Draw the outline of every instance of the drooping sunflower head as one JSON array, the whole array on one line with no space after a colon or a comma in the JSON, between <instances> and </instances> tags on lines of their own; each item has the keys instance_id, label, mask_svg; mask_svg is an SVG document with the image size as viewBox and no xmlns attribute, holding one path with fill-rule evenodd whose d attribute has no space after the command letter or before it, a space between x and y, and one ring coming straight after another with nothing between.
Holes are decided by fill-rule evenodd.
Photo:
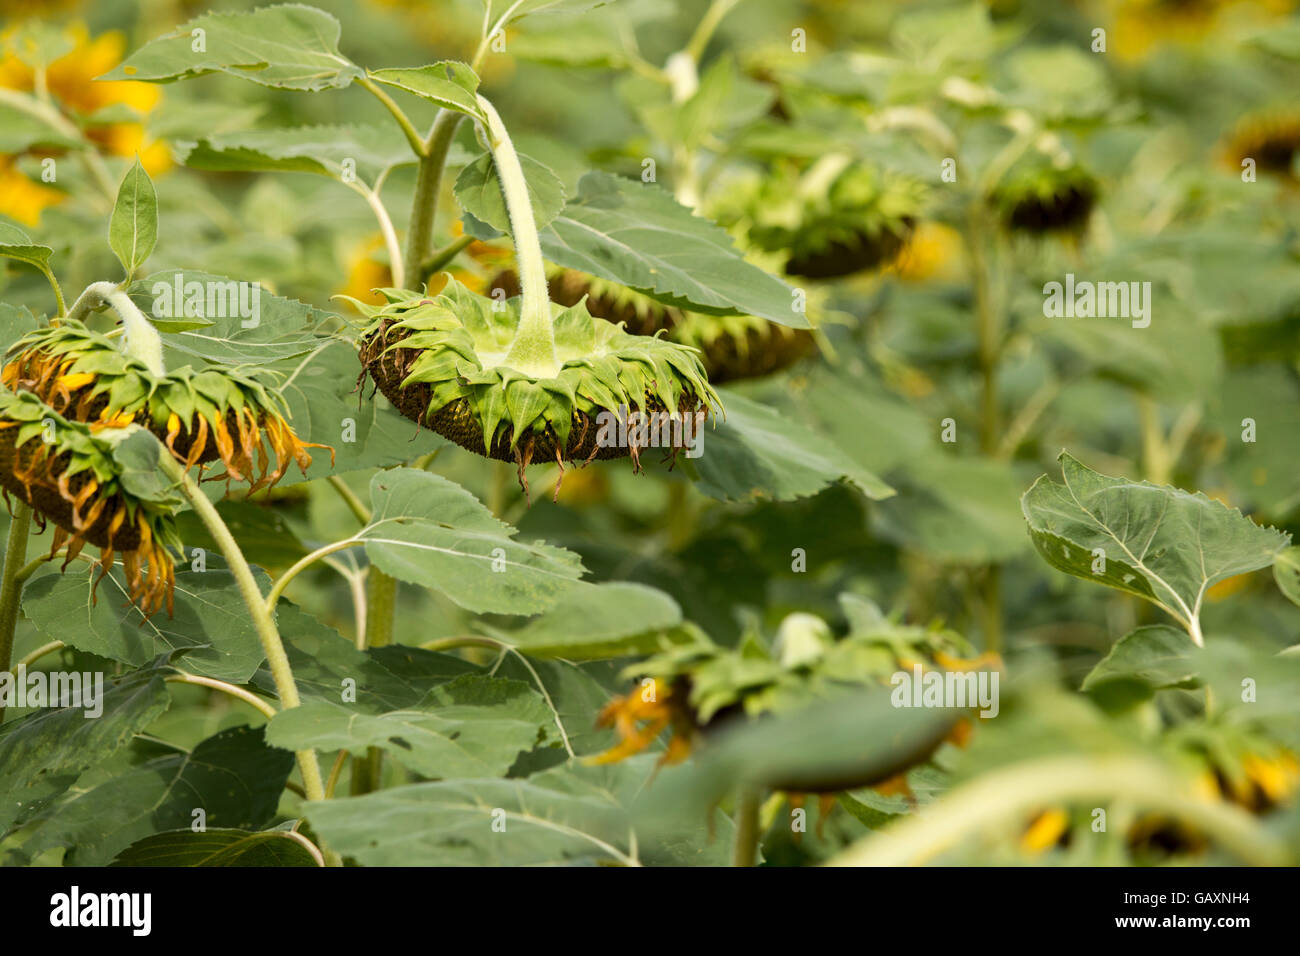
<instances>
[{"instance_id":1,"label":"drooping sunflower head","mask_svg":"<svg viewBox=\"0 0 1300 956\"><path fill-rule=\"evenodd\" d=\"M993 193L992 201L1004 226L1010 230L1036 236L1057 233L1080 234L1085 230L1099 196L1098 181L1078 163L1060 166L1040 154L1030 159L1017 164L1004 178Z\"/></svg>"},{"instance_id":2,"label":"drooping sunflower head","mask_svg":"<svg viewBox=\"0 0 1300 956\"><path fill-rule=\"evenodd\" d=\"M113 340L77 322L65 320L60 325L40 328L21 338L10 350L0 378L10 390L32 392L57 412L94 429L136 423L152 431L187 468L221 460L228 480L247 481L254 490L277 483L292 462L305 471L312 461L306 447L321 447L302 442L287 423L281 398L256 377L236 369L194 369L188 366L160 375L120 351Z\"/></svg>"},{"instance_id":3,"label":"drooping sunflower head","mask_svg":"<svg viewBox=\"0 0 1300 956\"><path fill-rule=\"evenodd\" d=\"M1300 179L1297 169L1297 156L1300 152L1300 108L1281 108L1251 113L1239 120L1226 140L1224 151L1231 166L1238 171L1246 160L1253 160L1258 171L1296 182Z\"/></svg>"},{"instance_id":4,"label":"drooping sunflower head","mask_svg":"<svg viewBox=\"0 0 1300 956\"><path fill-rule=\"evenodd\" d=\"M785 368L814 351L816 343L811 332L789 328L761 318L746 315L720 316L690 312L662 303L626 286L573 270L560 269L547 276L552 301L571 308L583 300L592 316L620 325L632 335L652 336L661 332L667 340L697 349L709 381L715 384L764 376ZM509 269L497 275L488 286L490 290L501 289L511 298L521 292L516 273Z\"/></svg>"},{"instance_id":5,"label":"drooping sunflower head","mask_svg":"<svg viewBox=\"0 0 1300 956\"><path fill-rule=\"evenodd\" d=\"M165 604L171 614L174 571L172 553L182 551L170 503L136 495L125 483L113 453L115 437L122 435L121 430L95 432L88 425L67 419L32 394L0 391L0 484L9 503L11 494L32 507L37 522L55 524L51 556L67 544L66 567L88 542L101 550L100 568L106 573L120 553L131 598L147 617Z\"/></svg>"},{"instance_id":6,"label":"drooping sunflower head","mask_svg":"<svg viewBox=\"0 0 1300 956\"><path fill-rule=\"evenodd\" d=\"M764 251L784 253L786 274L809 278L833 278L873 269L889 263L899 254L924 209L925 191L920 181L837 154L825 157L800 175L788 167L749 186L743 201L734 196L723 200L716 211L722 222L733 218L746 230L748 242Z\"/></svg>"},{"instance_id":7,"label":"drooping sunflower head","mask_svg":"<svg viewBox=\"0 0 1300 956\"><path fill-rule=\"evenodd\" d=\"M887 694L892 674L915 667L930 670L964 671L1001 665L995 657L965 659L971 648L959 635L946 630L909 626L890 620L869 602L847 594L841 602L849 616L848 634L837 638L830 624L816 615L797 613L786 616L770 643L752 633L736 648L720 647L695 627L687 625L662 651L624 670L622 676L637 683L627 695L613 699L602 713L600 725L614 727L620 740L594 762L611 762L648 748L663 729L673 730L665 761L682 759L716 728L732 720L794 711L844 692L872 688ZM963 743L966 724L957 724L950 740ZM821 786L804 789L833 790L844 782L838 778Z\"/></svg>"},{"instance_id":8,"label":"drooping sunflower head","mask_svg":"<svg viewBox=\"0 0 1300 956\"><path fill-rule=\"evenodd\" d=\"M606 425L629 412L698 419L722 407L694 351L659 337L633 336L610 323L593 317L582 302L568 308L552 304L556 365L552 375L525 374L504 364L518 324L519 299L499 300L475 294L453 279L436 298L386 289L391 303L380 309L366 308L370 321L359 348L364 371L402 414L477 454L525 466L531 462L580 461L631 456L639 466L638 444L609 442ZM660 442L673 456L681 445Z\"/></svg>"}]
</instances>

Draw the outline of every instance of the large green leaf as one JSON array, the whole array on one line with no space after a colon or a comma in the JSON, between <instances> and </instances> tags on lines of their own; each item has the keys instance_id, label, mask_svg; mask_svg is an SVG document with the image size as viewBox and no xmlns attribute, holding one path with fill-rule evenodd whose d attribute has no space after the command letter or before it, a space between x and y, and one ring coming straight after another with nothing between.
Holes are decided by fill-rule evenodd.
<instances>
[{"instance_id":1,"label":"large green leaf","mask_svg":"<svg viewBox=\"0 0 1300 956\"><path fill-rule=\"evenodd\" d=\"M279 713L268 725L268 741L293 752L308 749L361 752L368 747L382 747L403 765L424 776L445 779L504 776L521 752L528 750L545 737L552 726L550 714L541 696L522 682L468 674L432 690L426 698L410 708L373 715L358 712L356 706L316 699Z\"/></svg>"},{"instance_id":2,"label":"large green leaf","mask_svg":"<svg viewBox=\"0 0 1300 956\"><path fill-rule=\"evenodd\" d=\"M478 76L468 65L455 61L442 61L417 68L396 68L373 71L370 75L374 80L414 94L439 106L468 115L481 122L486 122L486 118L477 101Z\"/></svg>"},{"instance_id":3,"label":"large green leaf","mask_svg":"<svg viewBox=\"0 0 1300 956\"><path fill-rule=\"evenodd\" d=\"M795 310L796 299L790 286L741 258L726 231L693 213L656 185L639 183L604 172L590 172L579 182L579 192L540 235L544 254L555 263L628 286L661 301L704 312L751 314L794 328L809 328L805 314Z\"/></svg>"},{"instance_id":4,"label":"large green leaf","mask_svg":"<svg viewBox=\"0 0 1300 956\"><path fill-rule=\"evenodd\" d=\"M170 699L163 680L155 669L136 671L116 682L105 681L101 716L89 720L84 709L76 707L39 710L0 725L0 833L4 833L13 823L27 820L49 803L52 798L67 789L83 771L107 759L169 707Z\"/></svg>"},{"instance_id":5,"label":"large green leaf","mask_svg":"<svg viewBox=\"0 0 1300 956\"><path fill-rule=\"evenodd\" d=\"M893 489L853 459L834 443L806 425L783 416L770 408L726 389L720 390L727 416L716 428L702 431L702 454L693 462L701 478L700 489L709 495L726 500L765 498L784 500L815 494L830 483L845 478L869 498L880 499L893 495Z\"/></svg>"},{"instance_id":6,"label":"large green leaf","mask_svg":"<svg viewBox=\"0 0 1300 956\"><path fill-rule=\"evenodd\" d=\"M644 756L606 767L588 767L573 762L522 780L469 780L408 785L363 796L307 804L305 813L314 830L334 850L366 866L550 865L587 863L718 864L725 858L728 826L709 838L707 811L687 823L687 831L633 844L627 807L653 773L655 758Z\"/></svg>"},{"instance_id":7,"label":"large green leaf","mask_svg":"<svg viewBox=\"0 0 1300 956\"><path fill-rule=\"evenodd\" d=\"M533 614L554 604L584 572L579 557L566 550L541 543L525 543L514 540L515 529L499 521L471 493L443 477L415 469L403 468L377 473L371 480L372 520L360 533L371 561L383 571L404 581L439 590L460 606L477 613Z\"/></svg>"},{"instance_id":8,"label":"large green leaf","mask_svg":"<svg viewBox=\"0 0 1300 956\"><path fill-rule=\"evenodd\" d=\"M129 280L152 253L157 241L158 231L158 203L153 183L137 158L121 183L109 223L109 244L123 266Z\"/></svg>"},{"instance_id":9,"label":"large green leaf","mask_svg":"<svg viewBox=\"0 0 1300 956\"><path fill-rule=\"evenodd\" d=\"M195 18L141 48L100 79L168 82L218 72L247 79L264 86L308 91L347 86L364 72L338 52L340 25L332 15L314 8L293 3L259 8L246 13L221 14L211 13ZM201 38L203 50L196 49Z\"/></svg>"},{"instance_id":10,"label":"large green leaf","mask_svg":"<svg viewBox=\"0 0 1300 956\"><path fill-rule=\"evenodd\" d=\"M232 574L224 570L191 571L182 566L176 576L174 617L161 611L145 621L139 609L128 601L128 592L121 568L116 567L98 583L97 597L91 592L100 569L78 564L64 574L49 572L33 580L24 591L21 607L44 640L61 640L68 645L131 666L139 666L174 650L186 651L173 662L186 671L236 683L248 681L265 657ZM266 575L258 575L265 586Z\"/></svg>"},{"instance_id":11,"label":"large green leaf","mask_svg":"<svg viewBox=\"0 0 1300 956\"><path fill-rule=\"evenodd\" d=\"M263 866L286 867L314 867L320 864L301 840L281 829L253 832L232 828L211 828L199 833L187 828L159 833L137 841L119 853L110 865L132 867L248 867Z\"/></svg>"},{"instance_id":12,"label":"large green leaf","mask_svg":"<svg viewBox=\"0 0 1300 956\"><path fill-rule=\"evenodd\" d=\"M1289 534L1256 525L1237 511L1198 493L1193 494L1171 487L1101 475L1062 452L1063 484L1042 475L1021 499L1032 540L1044 559L1056 569L1142 597L1162 607L1200 641L1199 613L1206 590L1220 580L1269 566L1278 552L1289 544Z\"/></svg>"},{"instance_id":13,"label":"large green leaf","mask_svg":"<svg viewBox=\"0 0 1300 956\"><path fill-rule=\"evenodd\" d=\"M614 582L601 584L579 583L552 608L517 630L502 633L501 637L529 656L546 658L559 657L571 660L611 657L652 651L657 649L662 633L682 622L681 610L672 598L660 591L639 584Z\"/></svg>"},{"instance_id":14,"label":"large green leaf","mask_svg":"<svg viewBox=\"0 0 1300 956\"><path fill-rule=\"evenodd\" d=\"M34 833L22 846L22 854L32 856L56 847L66 847L65 864L86 866L106 864L133 842L152 834L192 825L196 808L204 811L206 824L226 828L257 828L270 822L294 762L292 753L266 746L262 729L242 726L220 732L198 744L192 752L178 751L134 766L81 779L67 800L48 808L33 825Z\"/></svg>"},{"instance_id":15,"label":"large green leaf","mask_svg":"<svg viewBox=\"0 0 1300 956\"><path fill-rule=\"evenodd\" d=\"M1081 689L1088 691L1107 681L1116 680L1136 680L1156 690L1195 684L1197 670L1192 658L1196 648L1185 632L1167 625L1154 625L1139 628L1121 638L1085 678Z\"/></svg>"},{"instance_id":16,"label":"large green leaf","mask_svg":"<svg viewBox=\"0 0 1300 956\"><path fill-rule=\"evenodd\" d=\"M511 233L510 223L494 161L490 153L484 153L463 168L455 183L455 195L465 211L475 219L490 226L499 233ZM525 154L520 154L519 158L527 186L531 205L537 228L542 229L551 222L564 206L565 196L564 184L547 166Z\"/></svg>"}]
</instances>

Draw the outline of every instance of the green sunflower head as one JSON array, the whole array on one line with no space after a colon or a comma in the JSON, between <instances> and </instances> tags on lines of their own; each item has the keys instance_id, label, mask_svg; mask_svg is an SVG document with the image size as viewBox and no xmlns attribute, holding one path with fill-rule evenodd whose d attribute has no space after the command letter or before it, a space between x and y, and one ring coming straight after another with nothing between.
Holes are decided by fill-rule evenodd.
<instances>
[{"instance_id":1,"label":"green sunflower head","mask_svg":"<svg viewBox=\"0 0 1300 956\"><path fill-rule=\"evenodd\" d=\"M65 418L30 392L16 393L0 390L0 483L7 499L11 494L32 507L38 523L56 524L51 555L67 543L67 565L87 542L101 549L101 566L106 572L112 565L116 553L121 553L130 595L148 617L166 601L170 614L174 579L173 553L183 553L173 516L180 499L141 494L127 479L113 452L118 441L130 433L119 427L94 431L88 425Z\"/></svg>"},{"instance_id":2,"label":"green sunflower head","mask_svg":"<svg viewBox=\"0 0 1300 956\"><path fill-rule=\"evenodd\" d=\"M568 308L551 303L555 359L552 369L523 373L505 363L519 323L520 298L500 300L478 295L452 279L434 299L409 292L385 290L389 303L381 308L365 307L369 322L359 346L364 372L404 415L475 453L524 466L534 461L580 461L631 456L638 464L640 447L635 440L613 441L610 423L629 411L644 415L664 413L695 427L708 412L722 408L694 350L657 337L630 335L617 325L592 317L583 300ZM674 440L657 444L673 456L681 445ZM671 432L675 439L685 433L685 428Z\"/></svg>"},{"instance_id":3,"label":"green sunflower head","mask_svg":"<svg viewBox=\"0 0 1300 956\"><path fill-rule=\"evenodd\" d=\"M742 218L748 222L748 241L765 252L784 252L786 274L811 278L833 278L875 268L892 261L903 248L925 205L925 186L917 180L839 155L831 155L800 174L788 168L762 179L741 204ZM735 197L720 206L724 220L727 206L736 209Z\"/></svg>"},{"instance_id":4,"label":"green sunflower head","mask_svg":"<svg viewBox=\"0 0 1300 956\"><path fill-rule=\"evenodd\" d=\"M1002 222L1010 230L1036 235L1052 233L1081 233L1085 228L1099 196L1099 185L1096 179L1079 164L1058 167L1048 157L1037 155L1032 159L1018 163L995 189L992 200Z\"/></svg>"},{"instance_id":5,"label":"green sunflower head","mask_svg":"<svg viewBox=\"0 0 1300 956\"><path fill-rule=\"evenodd\" d=\"M285 405L276 391L238 368L196 370L188 366L159 375L121 351L114 340L74 320L63 320L59 325L39 328L11 346L0 378L9 389L32 392L61 415L97 427L135 423L152 431L187 466L222 460L231 479L248 481L256 488L277 482L292 461L305 470L312 458L287 423Z\"/></svg>"}]
</instances>

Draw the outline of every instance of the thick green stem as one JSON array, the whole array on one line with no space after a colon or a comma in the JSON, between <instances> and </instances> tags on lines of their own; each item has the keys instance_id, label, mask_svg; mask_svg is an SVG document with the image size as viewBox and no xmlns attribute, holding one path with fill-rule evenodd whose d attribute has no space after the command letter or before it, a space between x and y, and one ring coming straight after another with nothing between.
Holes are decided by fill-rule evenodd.
<instances>
[{"instance_id":1,"label":"thick green stem","mask_svg":"<svg viewBox=\"0 0 1300 956\"><path fill-rule=\"evenodd\" d=\"M392 642L397 586L397 580L382 572L372 564L368 572L366 627L362 636L361 649L387 646ZM379 790L382 781L383 751L377 747L369 747L365 755L352 758L352 795L359 795Z\"/></svg>"},{"instance_id":2,"label":"thick green stem","mask_svg":"<svg viewBox=\"0 0 1300 956\"><path fill-rule=\"evenodd\" d=\"M154 375L160 377L166 374L163 358L161 337L153 326L124 291L111 282L104 281L94 283L87 287L76 301L68 315L68 319L84 322L91 311L103 304L109 304L121 318L124 332L122 351L127 357L143 362Z\"/></svg>"},{"instance_id":3,"label":"thick green stem","mask_svg":"<svg viewBox=\"0 0 1300 956\"><path fill-rule=\"evenodd\" d=\"M756 863L760 832L760 813L761 803L758 790L751 786L746 786L737 797L737 801L733 850L733 866L742 867L753 867Z\"/></svg>"},{"instance_id":4,"label":"thick green stem","mask_svg":"<svg viewBox=\"0 0 1300 956\"><path fill-rule=\"evenodd\" d=\"M14 505L9 529L3 570L0 574L0 671L8 671L11 665L15 630L19 609L22 586L18 573L25 564L32 512L30 507L20 502ZM0 702L0 722L4 715L4 705Z\"/></svg>"},{"instance_id":5,"label":"thick green stem","mask_svg":"<svg viewBox=\"0 0 1300 956\"><path fill-rule=\"evenodd\" d=\"M1119 800L1182 820L1204 833L1244 861L1254 865L1281 866L1290 863L1285 846L1259 824L1248 812L1228 803L1193 796L1169 770L1147 758L1128 756L1074 756L1046 758L1011 766L983 776L957 788L898 823L865 838L830 861L831 866L894 866L923 864L972 835L991 832L1043 806L1082 801Z\"/></svg>"},{"instance_id":6,"label":"thick green stem","mask_svg":"<svg viewBox=\"0 0 1300 956\"><path fill-rule=\"evenodd\" d=\"M159 458L163 471L174 481L212 537L225 558L248 610L267 660L282 709L286 710L299 706L300 699L288 657L274 621L273 609L267 607L242 551L216 509L181 465L170 454L161 454ZM317 756L313 750L303 750L296 753L306 795L311 800L324 800L324 787Z\"/></svg>"},{"instance_id":7,"label":"thick green stem","mask_svg":"<svg viewBox=\"0 0 1300 956\"><path fill-rule=\"evenodd\" d=\"M419 292L423 286L420 266L429 255L440 190L446 159L454 133L462 117L459 112L443 109L435 119L426 144L426 150L419 162L415 192L408 231L404 260L404 273L408 289Z\"/></svg>"},{"instance_id":8,"label":"thick green stem","mask_svg":"<svg viewBox=\"0 0 1300 956\"><path fill-rule=\"evenodd\" d=\"M489 101L479 95L478 103L486 118L486 134L493 156L511 226L522 295L519 325L503 364L537 378L554 377L557 373L553 324L543 256L527 185L518 156L500 116Z\"/></svg>"}]
</instances>

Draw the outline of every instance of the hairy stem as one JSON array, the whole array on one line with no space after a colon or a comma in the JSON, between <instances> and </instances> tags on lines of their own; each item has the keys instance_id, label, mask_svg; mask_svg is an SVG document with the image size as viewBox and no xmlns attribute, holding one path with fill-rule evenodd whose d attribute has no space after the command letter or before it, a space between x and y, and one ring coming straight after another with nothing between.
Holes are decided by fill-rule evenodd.
<instances>
[{"instance_id":1,"label":"hairy stem","mask_svg":"<svg viewBox=\"0 0 1300 956\"><path fill-rule=\"evenodd\" d=\"M111 282L101 281L88 286L74 304L67 318L84 322L90 312L103 304L111 306L121 318L124 333L122 351L127 357L142 362L156 376L160 377L166 374L162 351L162 341L158 332L123 290Z\"/></svg>"},{"instance_id":2,"label":"hairy stem","mask_svg":"<svg viewBox=\"0 0 1300 956\"><path fill-rule=\"evenodd\" d=\"M32 513L31 507L19 502L14 505L8 534L4 566L0 576L0 671L8 671L11 665L15 630L19 609L22 587L18 573L25 563ZM4 704L0 701L0 722L4 716Z\"/></svg>"},{"instance_id":3,"label":"hairy stem","mask_svg":"<svg viewBox=\"0 0 1300 956\"><path fill-rule=\"evenodd\" d=\"M374 81L368 76L356 77L355 82L376 97L394 117L411 147L417 156L425 156L427 152L427 144L423 141L408 117L398 104Z\"/></svg>"},{"instance_id":4,"label":"hairy stem","mask_svg":"<svg viewBox=\"0 0 1300 956\"><path fill-rule=\"evenodd\" d=\"M487 120L485 131L493 156L510 222L522 295L519 323L504 364L537 378L552 377L557 373L554 332L544 263L536 223L520 161L501 118L490 102L480 95L477 100Z\"/></svg>"},{"instance_id":5,"label":"hairy stem","mask_svg":"<svg viewBox=\"0 0 1300 956\"><path fill-rule=\"evenodd\" d=\"M300 699L288 657L274 621L273 609L268 608L242 551L216 509L181 465L169 454L163 453L158 457L163 470L176 484L222 552L249 612L267 660L282 708L287 710L299 706ZM319 764L314 750L304 750L296 753L306 795L309 800L324 800L324 788Z\"/></svg>"},{"instance_id":6,"label":"hairy stem","mask_svg":"<svg viewBox=\"0 0 1300 956\"><path fill-rule=\"evenodd\" d=\"M421 263L429 256L433 228L446 159L454 133L462 117L460 112L444 109L437 115L425 145L426 149L419 162L404 259L404 273L408 289L419 292L423 286L420 269Z\"/></svg>"}]
</instances>

